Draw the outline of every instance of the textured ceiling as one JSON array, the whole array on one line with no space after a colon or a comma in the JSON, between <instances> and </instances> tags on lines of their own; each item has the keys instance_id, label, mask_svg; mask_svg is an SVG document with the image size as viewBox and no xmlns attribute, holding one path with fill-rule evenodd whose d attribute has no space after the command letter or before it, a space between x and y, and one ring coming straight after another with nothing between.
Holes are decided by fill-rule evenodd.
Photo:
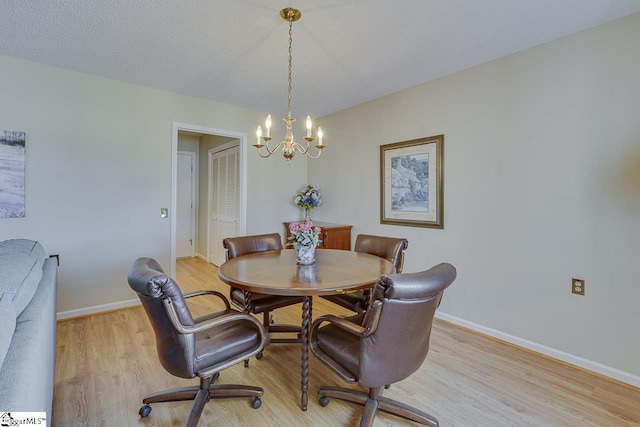
<instances>
[{"instance_id":1,"label":"textured ceiling","mask_svg":"<svg viewBox=\"0 0 640 427\"><path fill-rule=\"evenodd\" d=\"M280 18L279 11L288 5L302 10L302 19L293 25L293 116L301 120L307 115L321 116L471 67L630 14L640 12L640 0L240 0L0 0L0 54L240 106L281 114L286 113L288 23Z\"/></svg>"}]
</instances>

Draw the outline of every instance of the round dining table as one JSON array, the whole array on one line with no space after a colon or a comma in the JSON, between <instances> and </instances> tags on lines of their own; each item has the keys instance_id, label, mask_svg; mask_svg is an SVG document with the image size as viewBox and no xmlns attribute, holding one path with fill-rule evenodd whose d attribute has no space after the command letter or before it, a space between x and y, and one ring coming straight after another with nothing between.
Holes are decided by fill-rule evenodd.
<instances>
[{"instance_id":1,"label":"round dining table","mask_svg":"<svg viewBox=\"0 0 640 427\"><path fill-rule=\"evenodd\" d=\"M264 294L284 296L303 296L301 339L302 346L301 367L301 407L303 411L307 410L308 397L309 339L312 315L312 297L350 292L372 288L380 276L394 272L394 266L390 261L373 255L343 250L319 249L315 250L315 262L310 265L297 265L297 252L292 249L271 251L258 252L233 258L222 264L218 271L219 278L224 282L245 292L246 312L251 303L250 296L252 292Z\"/></svg>"}]
</instances>

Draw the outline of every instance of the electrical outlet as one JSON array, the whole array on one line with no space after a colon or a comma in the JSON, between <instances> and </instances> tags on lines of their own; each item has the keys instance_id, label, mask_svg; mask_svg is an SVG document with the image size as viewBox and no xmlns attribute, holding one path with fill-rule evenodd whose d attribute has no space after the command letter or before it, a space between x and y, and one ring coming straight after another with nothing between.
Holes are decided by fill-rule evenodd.
<instances>
[{"instance_id":1,"label":"electrical outlet","mask_svg":"<svg viewBox=\"0 0 640 427\"><path fill-rule=\"evenodd\" d=\"M581 295L584 296L585 294L585 280L581 279L572 278L572 293L577 295Z\"/></svg>"}]
</instances>

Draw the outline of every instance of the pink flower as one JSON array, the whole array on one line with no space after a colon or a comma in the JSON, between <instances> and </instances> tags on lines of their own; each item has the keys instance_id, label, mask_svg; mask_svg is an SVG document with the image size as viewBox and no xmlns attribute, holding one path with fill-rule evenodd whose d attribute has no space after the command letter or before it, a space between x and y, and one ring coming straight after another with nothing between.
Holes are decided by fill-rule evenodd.
<instances>
[{"instance_id":1,"label":"pink flower","mask_svg":"<svg viewBox=\"0 0 640 427\"><path fill-rule=\"evenodd\" d=\"M313 222L311 221L306 221L302 223L300 223L300 231L305 232L310 231L313 227Z\"/></svg>"},{"instance_id":2,"label":"pink flower","mask_svg":"<svg viewBox=\"0 0 640 427\"><path fill-rule=\"evenodd\" d=\"M289 229L290 233L294 234L297 233L300 227L300 223L295 222L290 224L289 225Z\"/></svg>"},{"instance_id":3,"label":"pink flower","mask_svg":"<svg viewBox=\"0 0 640 427\"><path fill-rule=\"evenodd\" d=\"M297 222L289 224L289 229L290 235L287 239L291 241L286 245L292 245L297 251L302 246L318 246L316 245L322 241L319 238L321 232L321 228L313 225L313 221L306 221L302 222Z\"/></svg>"}]
</instances>

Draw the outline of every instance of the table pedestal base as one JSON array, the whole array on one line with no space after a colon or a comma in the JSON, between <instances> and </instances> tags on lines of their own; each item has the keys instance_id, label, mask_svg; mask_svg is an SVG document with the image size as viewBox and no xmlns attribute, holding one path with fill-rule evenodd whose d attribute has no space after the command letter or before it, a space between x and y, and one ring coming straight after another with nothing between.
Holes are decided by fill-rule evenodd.
<instances>
[{"instance_id":1,"label":"table pedestal base","mask_svg":"<svg viewBox=\"0 0 640 427\"><path fill-rule=\"evenodd\" d=\"M308 385L309 363L309 336L311 327L312 309L312 296L305 296L302 307L302 325L301 338L302 342L301 367L301 407L303 411L307 411L308 397Z\"/></svg>"}]
</instances>

